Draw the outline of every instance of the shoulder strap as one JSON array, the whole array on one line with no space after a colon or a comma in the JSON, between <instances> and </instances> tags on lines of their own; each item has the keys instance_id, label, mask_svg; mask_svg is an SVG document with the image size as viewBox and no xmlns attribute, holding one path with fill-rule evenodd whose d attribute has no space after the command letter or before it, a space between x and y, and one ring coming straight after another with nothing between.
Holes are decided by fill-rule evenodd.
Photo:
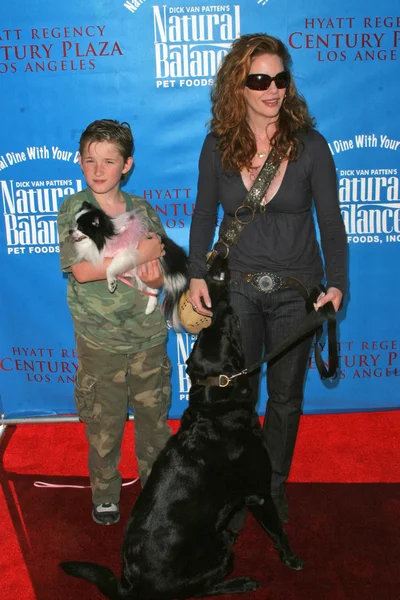
<instances>
[{"instance_id":1,"label":"shoulder strap","mask_svg":"<svg viewBox=\"0 0 400 600\"><path fill-rule=\"evenodd\" d=\"M274 149L272 148L255 181L251 188L247 193L241 206L235 212L235 216L229 226L214 245L210 258L211 260L218 255L224 259L228 256L230 248L237 242L244 227L252 221L256 210L260 204L280 165L280 161ZM247 212L247 217L243 219L240 215L241 210Z\"/></svg>"}]
</instances>

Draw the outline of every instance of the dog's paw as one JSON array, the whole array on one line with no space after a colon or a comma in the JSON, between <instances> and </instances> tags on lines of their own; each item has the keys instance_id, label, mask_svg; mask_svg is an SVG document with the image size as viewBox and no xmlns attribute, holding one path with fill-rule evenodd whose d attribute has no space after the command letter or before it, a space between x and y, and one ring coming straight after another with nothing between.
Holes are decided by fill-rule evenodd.
<instances>
[{"instance_id":1,"label":"dog's paw","mask_svg":"<svg viewBox=\"0 0 400 600\"><path fill-rule=\"evenodd\" d=\"M118 283L116 278L110 278L112 277L108 278L108 288L111 293L114 293L117 287L117 283Z\"/></svg>"},{"instance_id":2,"label":"dog's paw","mask_svg":"<svg viewBox=\"0 0 400 600\"><path fill-rule=\"evenodd\" d=\"M281 555L281 559L284 564L288 567L294 570L303 570L305 566L305 562L294 554L293 554L289 556L287 555Z\"/></svg>"},{"instance_id":3,"label":"dog's paw","mask_svg":"<svg viewBox=\"0 0 400 600\"><path fill-rule=\"evenodd\" d=\"M153 296L150 296L146 307L145 314L147 315L153 313L157 306L158 301L156 296L152 295ZM154 295L155 291L150 289L150 293Z\"/></svg>"}]
</instances>

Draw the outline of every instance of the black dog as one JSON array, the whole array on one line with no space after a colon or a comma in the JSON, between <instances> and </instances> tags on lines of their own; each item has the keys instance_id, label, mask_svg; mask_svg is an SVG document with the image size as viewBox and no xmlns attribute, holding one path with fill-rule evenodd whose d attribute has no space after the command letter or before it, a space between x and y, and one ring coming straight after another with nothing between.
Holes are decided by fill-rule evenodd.
<instances>
[{"instance_id":1,"label":"black dog","mask_svg":"<svg viewBox=\"0 0 400 600\"><path fill-rule=\"evenodd\" d=\"M250 392L246 374L230 380L219 375L230 377L244 370L244 360L241 348L239 328L228 299L228 274L226 262L216 259L207 277L213 309L212 325L200 333L187 363L187 370L192 382L189 405L182 417L180 429L169 441L156 460L149 478L132 511L125 533L122 549L123 568L120 581L108 568L91 563L68 562L60 564L67 573L93 582L109 599L167 600L254 591L259 586L256 580L246 577L225 578L233 570L233 546L237 536L232 524L234 516L247 506L273 540L283 562L292 569L301 570L305 564L292 552L269 492L271 466ZM229 384L224 387L216 385L217 381Z\"/></svg>"}]
</instances>

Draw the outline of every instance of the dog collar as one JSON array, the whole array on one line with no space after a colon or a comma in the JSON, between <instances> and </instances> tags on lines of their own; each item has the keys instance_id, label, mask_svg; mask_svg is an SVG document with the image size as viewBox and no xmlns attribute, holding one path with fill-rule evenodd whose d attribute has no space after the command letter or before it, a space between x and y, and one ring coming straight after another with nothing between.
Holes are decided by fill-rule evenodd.
<instances>
[{"instance_id":1,"label":"dog collar","mask_svg":"<svg viewBox=\"0 0 400 600\"><path fill-rule=\"evenodd\" d=\"M224 375L226 374L221 374L217 376L211 376L203 380L199 380L195 382L195 385L209 386L214 387L226 387L235 379L243 375L247 374L247 368L242 371L234 375L230 376Z\"/></svg>"}]
</instances>

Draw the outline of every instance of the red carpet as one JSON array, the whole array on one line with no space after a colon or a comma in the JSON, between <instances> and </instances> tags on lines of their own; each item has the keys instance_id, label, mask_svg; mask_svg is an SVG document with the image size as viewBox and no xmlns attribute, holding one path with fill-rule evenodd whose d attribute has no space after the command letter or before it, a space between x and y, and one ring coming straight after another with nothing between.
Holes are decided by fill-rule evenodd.
<instances>
[{"instance_id":1,"label":"red carpet","mask_svg":"<svg viewBox=\"0 0 400 600\"><path fill-rule=\"evenodd\" d=\"M303 416L288 492L291 523L286 527L293 547L307 563L304 572L292 572L281 564L270 540L250 515L236 546L235 574L255 577L260 583L259 590L251 594L227 596L223 599L284 600L398 600L400 580L399 567L400 545L400 411L377 413ZM120 566L119 554L124 525L140 488L138 484L124 488L121 503L122 521L116 526L103 529L92 522L90 516L90 490L86 488L41 488L33 486L36 481L87 486L86 467L86 445L82 424L24 425L8 428L0 446L2 457L0 506L2 521L0 571L2 576L0 594L1 600L92 600L103 598L93 585L66 576L57 566L60 560L83 559L101 562L119 572ZM133 423L128 423L124 444L122 471L125 480L135 479L136 472L130 452L133 442Z\"/></svg>"}]
</instances>

